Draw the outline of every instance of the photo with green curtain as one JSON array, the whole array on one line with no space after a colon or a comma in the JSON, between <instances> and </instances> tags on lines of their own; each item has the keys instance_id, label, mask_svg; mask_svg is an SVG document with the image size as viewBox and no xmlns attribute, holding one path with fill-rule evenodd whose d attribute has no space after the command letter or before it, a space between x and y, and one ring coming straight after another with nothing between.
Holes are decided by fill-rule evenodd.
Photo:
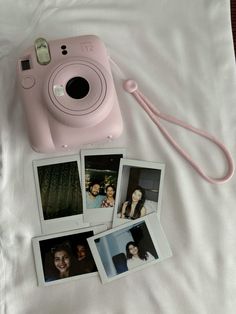
<instances>
[{"instance_id":1,"label":"photo with green curtain","mask_svg":"<svg viewBox=\"0 0 236 314\"><path fill-rule=\"evenodd\" d=\"M44 219L46 220L65 217L74 215L83 214L82 205L82 197L80 179L79 174L78 165L76 161L72 161L68 162L40 166L37 168L39 181L41 200L43 211Z\"/></svg>"}]
</instances>

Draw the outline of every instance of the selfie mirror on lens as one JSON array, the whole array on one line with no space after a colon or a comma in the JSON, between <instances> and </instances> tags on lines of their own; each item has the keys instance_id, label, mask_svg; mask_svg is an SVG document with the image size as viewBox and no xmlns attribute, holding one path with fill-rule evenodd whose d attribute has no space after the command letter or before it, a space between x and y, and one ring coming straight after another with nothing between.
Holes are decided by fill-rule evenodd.
<instances>
[{"instance_id":1,"label":"selfie mirror on lens","mask_svg":"<svg viewBox=\"0 0 236 314\"><path fill-rule=\"evenodd\" d=\"M122 132L123 127L121 114L115 89L105 44L97 37L92 35L55 40L47 42L44 38L38 38L33 46L26 50L18 62L17 72L20 92L25 112L31 146L35 151L45 153L56 151L62 151L79 147L84 144L90 144L118 137Z\"/></svg>"}]
</instances>

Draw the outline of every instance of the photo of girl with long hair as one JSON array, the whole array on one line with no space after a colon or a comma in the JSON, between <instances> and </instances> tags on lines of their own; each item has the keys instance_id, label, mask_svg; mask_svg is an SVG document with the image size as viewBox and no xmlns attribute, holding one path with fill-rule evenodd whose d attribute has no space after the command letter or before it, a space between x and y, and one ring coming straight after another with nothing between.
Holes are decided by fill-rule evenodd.
<instances>
[{"instance_id":1,"label":"photo of girl with long hair","mask_svg":"<svg viewBox=\"0 0 236 314\"><path fill-rule=\"evenodd\" d=\"M121 159L117 188L117 194L114 214L113 217L113 226L117 226L121 224L125 223L129 220L134 220L143 217L152 213L156 213L160 215L164 173L165 165L160 163L127 159Z\"/></svg>"},{"instance_id":2,"label":"photo of girl with long hair","mask_svg":"<svg viewBox=\"0 0 236 314\"><path fill-rule=\"evenodd\" d=\"M127 266L128 270L135 268L152 261L155 260L154 256L146 250L145 250L135 243L137 242L131 241L126 244L126 250Z\"/></svg>"},{"instance_id":3,"label":"photo of girl with long hair","mask_svg":"<svg viewBox=\"0 0 236 314\"><path fill-rule=\"evenodd\" d=\"M114 228L109 229L92 237L88 238L88 243L92 253L100 276L103 283L106 283L122 277L155 264L172 255L171 251L157 215L155 213L136 219L138 220L130 220L123 224Z\"/></svg>"},{"instance_id":4,"label":"photo of girl with long hair","mask_svg":"<svg viewBox=\"0 0 236 314\"><path fill-rule=\"evenodd\" d=\"M45 278L46 282L70 277L78 275L78 273L74 265L74 262L75 258L73 257L71 247L69 243L65 242L63 243L57 244L55 247L51 248L51 268L50 275L46 275Z\"/></svg>"},{"instance_id":5,"label":"photo of girl with long hair","mask_svg":"<svg viewBox=\"0 0 236 314\"><path fill-rule=\"evenodd\" d=\"M138 186L133 190L133 191L131 195L127 201L123 203L122 209L121 212L121 216L120 218L132 219L133 220L145 216L147 211L145 207L144 208L145 198L145 191L142 187Z\"/></svg>"}]
</instances>

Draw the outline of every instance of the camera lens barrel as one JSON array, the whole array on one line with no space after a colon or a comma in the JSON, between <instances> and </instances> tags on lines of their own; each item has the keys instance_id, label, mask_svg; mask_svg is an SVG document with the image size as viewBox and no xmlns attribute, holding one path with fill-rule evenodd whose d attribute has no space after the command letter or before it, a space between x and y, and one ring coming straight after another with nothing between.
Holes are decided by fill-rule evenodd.
<instances>
[{"instance_id":1,"label":"camera lens barrel","mask_svg":"<svg viewBox=\"0 0 236 314\"><path fill-rule=\"evenodd\" d=\"M66 91L68 95L72 98L77 99L81 99L85 97L89 92L90 87L88 82L85 78L81 77L77 76L79 77L74 77L69 80L66 85Z\"/></svg>"}]
</instances>

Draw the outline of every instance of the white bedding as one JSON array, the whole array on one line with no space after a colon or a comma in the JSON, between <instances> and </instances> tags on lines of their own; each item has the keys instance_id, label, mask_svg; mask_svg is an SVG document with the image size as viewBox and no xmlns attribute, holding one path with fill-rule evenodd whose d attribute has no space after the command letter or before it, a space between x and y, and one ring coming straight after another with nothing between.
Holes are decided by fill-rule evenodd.
<instances>
[{"instance_id":1,"label":"white bedding","mask_svg":"<svg viewBox=\"0 0 236 314\"><path fill-rule=\"evenodd\" d=\"M132 97L122 90L118 72L113 71L124 122L124 131L121 137L111 143L93 145L93 148L110 147L127 147L127 157L143 160L165 162L166 168L161 216L161 222L173 252L172 258L103 286L98 276L49 287L38 287L31 244L31 238L41 234L31 160L47 157L33 152L28 142L23 112L16 86L16 61L23 51L39 36L45 37L49 40L86 34L96 34L104 40L112 57L129 77L137 80L140 88L156 105L159 110L173 115L197 127L207 130L225 143L235 157L236 150L235 144L236 124L235 64L230 24L230 2L225 0L174 1L166 0L119 0L96 0L28 1L0 0L0 113L2 154L0 228L0 312L6 314L66 314L132 314L152 313L169 314L234 314L236 307L236 216L235 205L236 177L224 185L212 185L200 178L166 141L156 127L145 114ZM206 170L211 176L220 176L224 174L226 163L220 152L212 144L174 126L164 123L173 135Z\"/></svg>"}]
</instances>

